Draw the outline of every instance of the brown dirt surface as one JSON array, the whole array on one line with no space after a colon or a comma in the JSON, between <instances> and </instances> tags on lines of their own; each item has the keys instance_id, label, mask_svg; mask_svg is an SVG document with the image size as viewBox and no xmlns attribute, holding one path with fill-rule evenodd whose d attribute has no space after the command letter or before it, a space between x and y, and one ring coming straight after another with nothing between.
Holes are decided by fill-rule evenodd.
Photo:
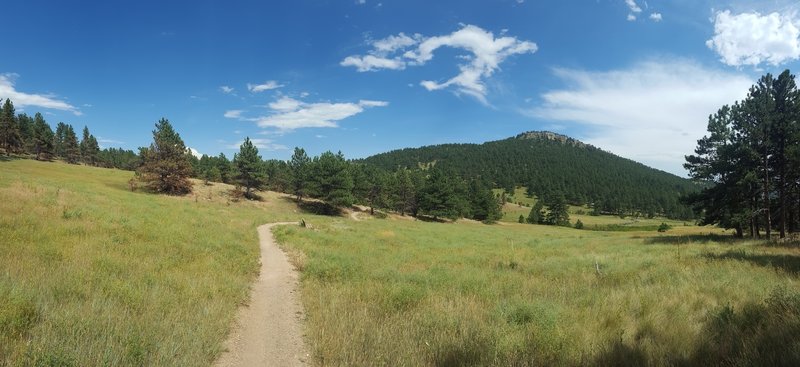
<instances>
[{"instance_id":1,"label":"brown dirt surface","mask_svg":"<svg viewBox=\"0 0 800 367\"><path fill-rule=\"evenodd\" d=\"M258 227L261 253L261 265L259 277L252 287L252 296L249 304L238 311L234 329L225 344L227 349L214 365L219 367L240 366L305 366L308 357L302 336L302 307L299 301L298 284L298 274L290 264L285 253L278 248L271 232L272 226L296 224L292 222L266 224Z\"/></svg>"}]
</instances>

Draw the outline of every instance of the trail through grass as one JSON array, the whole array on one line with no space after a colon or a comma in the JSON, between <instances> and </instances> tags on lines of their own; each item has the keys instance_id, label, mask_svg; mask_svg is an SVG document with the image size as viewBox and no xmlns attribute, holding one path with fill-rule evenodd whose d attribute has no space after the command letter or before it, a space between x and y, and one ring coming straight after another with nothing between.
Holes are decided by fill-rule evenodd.
<instances>
[{"instance_id":1,"label":"trail through grass","mask_svg":"<svg viewBox=\"0 0 800 367\"><path fill-rule=\"evenodd\" d=\"M293 204L269 193L262 203L229 203L223 185L206 186L196 183L196 195L185 197L169 197L129 191L127 182L132 172L24 160L0 162L0 365L117 366L207 366L219 354L237 307L247 300L249 285L258 271L258 244L256 226L279 220L294 220L300 216Z\"/></svg>"}]
</instances>

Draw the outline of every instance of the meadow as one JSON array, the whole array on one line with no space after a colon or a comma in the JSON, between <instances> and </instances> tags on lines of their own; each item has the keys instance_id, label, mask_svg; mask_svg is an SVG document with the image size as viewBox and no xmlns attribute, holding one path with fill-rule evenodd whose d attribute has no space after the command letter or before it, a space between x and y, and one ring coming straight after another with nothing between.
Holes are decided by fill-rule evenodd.
<instances>
[{"instance_id":1,"label":"meadow","mask_svg":"<svg viewBox=\"0 0 800 367\"><path fill-rule=\"evenodd\" d=\"M796 248L768 246L758 242L736 241L709 228L679 227L662 234L655 232L601 232L537 225L505 224L489 226L467 221L450 224L373 219L356 222L339 219L307 229L288 227L276 228L276 237L294 256L295 265L301 270L303 302L307 310L307 334L313 360L320 366L455 366L476 365L509 366L560 365L748 365L769 361L798 363L800 348L786 336L800 331L800 300L797 296L800 253Z\"/></svg>"},{"instance_id":2,"label":"meadow","mask_svg":"<svg viewBox=\"0 0 800 367\"><path fill-rule=\"evenodd\" d=\"M294 204L273 193L267 193L264 202L230 202L224 185L206 186L196 181L195 194L185 197L170 197L130 191L128 184L133 172L26 160L0 161L0 366L208 366L220 353L237 307L247 301L249 285L258 272L258 244L256 227L262 223L300 218Z\"/></svg>"},{"instance_id":3,"label":"meadow","mask_svg":"<svg viewBox=\"0 0 800 367\"><path fill-rule=\"evenodd\" d=\"M26 160L0 161L0 366L209 366L220 354L237 307L247 302L249 285L258 271L257 225L304 218L308 227L276 227L275 235L301 274L301 291L305 314L305 336L314 366L425 366L642 365L797 365L800 361L800 346L795 337L800 331L800 250L794 246L735 240L714 228L678 225L665 233L648 231L611 232L511 223L488 225L466 220L449 223L432 223L394 216L379 220L360 212L357 221L348 216L317 216L304 211L284 195L266 192L261 202L233 202L227 194L230 185L195 183L195 193L185 197L169 197L129 191L131 172ZM612 217L592 217L598 220L617 221Z\"/></svg>"}]
</instances>

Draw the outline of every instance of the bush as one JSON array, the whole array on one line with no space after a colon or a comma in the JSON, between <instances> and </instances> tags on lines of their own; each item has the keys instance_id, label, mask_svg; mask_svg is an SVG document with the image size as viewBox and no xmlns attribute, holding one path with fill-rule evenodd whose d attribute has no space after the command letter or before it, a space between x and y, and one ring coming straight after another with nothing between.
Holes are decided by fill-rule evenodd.
<instances>
[{"instance_id":1,"label":"bush","mask_svg":"<svg viewBox=\"0 0 800 367\"><path fill-rule=\"evenodd\" d=\"M658 232L662 232L662 233L667 231L668 230L672 228L671 226L663 222L659 225L659 226L657 230Z\"/></svg>"},{"instance_id":2,"label":"bush","mask_svg":"<svg viewBox=\"0 0 800 367\"><path fill-rule=\"evenodd\" d=\"M574 227L576 229L583 229L584 227L584 225L580 219L578 219L575 224Z\"/></svg>"},{"instance_id":3,"label":"bush","mask_svg":"<svg viewBox=\"0 0 800 367\"><path fill-rule=\"evenodd\" d=\"M526 222L525 219L524 215L520 215L518 219L518 223L524 223Z\"/></svg>"}]
</instances>

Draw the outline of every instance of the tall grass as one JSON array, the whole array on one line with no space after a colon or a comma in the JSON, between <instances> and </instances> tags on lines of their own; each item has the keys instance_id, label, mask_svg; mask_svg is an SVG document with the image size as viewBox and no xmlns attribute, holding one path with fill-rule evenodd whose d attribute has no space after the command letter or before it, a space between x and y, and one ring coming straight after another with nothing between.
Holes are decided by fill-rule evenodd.
<instances>
[{"instance_id":1,"label":"tall grass","mask_svg":"<svg viewBox=\"0 0 800 367\"><path fill-rule=\"evenodd\" d=\"M762 304L778 286L795 293L800 263L783 259L800 257L797 249L760 246L754 242L705 241L698 227L678 228L675 234L595 232L543 226L521 225L486 226L472 223L445 224L374 219L359 222L337 221L319 225L315 230L287 227L276 229L282 245L302 254L302 293L307 312L307 333L315 364L329 366L451 366L474 365L515 366L554 365L704 365L701 350L714 331L708 326L724 306L738 310L748 304ZM710 343L710 350L720 350L722 343ZM775 267L769 258L785 260Z\"/></svg>"},{"instance_id":2,"label":"tall grass","mask_svg":"<svg viewBox=\"0 0 800 367\"><path fill-rule=\"evenodd\" d=\"M122 171L25 160L0 162L0 365L117 366L207 366L220 352L237 306L247 301L249 285L258 270L258 247L256 227L267 222L298 218L293 205L270 194L264 203L231 203L224 195L224 187L196 185L197 194L186 197L169 197L129 191L127 182L133 173Z\"/></svg>"}]
</instances>

